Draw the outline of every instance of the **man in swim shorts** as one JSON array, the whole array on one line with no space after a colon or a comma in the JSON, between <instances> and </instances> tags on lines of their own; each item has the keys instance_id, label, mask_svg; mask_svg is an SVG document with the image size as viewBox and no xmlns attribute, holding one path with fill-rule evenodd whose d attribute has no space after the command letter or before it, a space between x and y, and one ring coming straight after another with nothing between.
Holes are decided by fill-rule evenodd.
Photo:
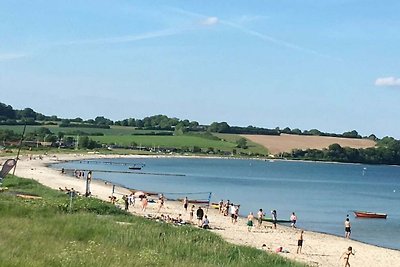
<instances>
[{"instance_id":1,"label":"man in swim shorts","mask_svg":"<svg viewBox=\"0 0 400 267\"><path fill-rule=\"evenodd\" d=\"M344 221L345 229L345 238L350 238L351 232L351 225L349 219L350 218L346 218L345 223Z\"/></svg>"},{"instance_id":2,"label":"man in swim shorts","mask_svg":"<svg viewBox=\"0 0 400 267\"><path fill-rule=\"evenodd\" d=\"M303 246L303 235L304 231L302 229L301 231L298 239L298 243L297 254L301 253L299 254L301 254L302 244Z\"/></svg>"}]
</instances>

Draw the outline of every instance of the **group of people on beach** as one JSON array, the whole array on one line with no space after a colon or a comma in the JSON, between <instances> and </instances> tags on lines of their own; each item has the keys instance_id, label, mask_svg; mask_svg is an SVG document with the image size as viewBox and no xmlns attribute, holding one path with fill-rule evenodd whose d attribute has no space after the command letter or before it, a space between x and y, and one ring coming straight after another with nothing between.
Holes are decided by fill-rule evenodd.
<instances>
[{"instance_id":1,"label":"group of people on beach","mask_svg":"<svg viewBox=\"0 0 400 267\"><path fill-rule=\"evenodd\" d=\"M183 200L183 208L185 212L189 212L189 222L194 223L199 227L206 229L210 229L210 222L208 217L201 205L197 207L195 205L191 205L189 200L186 196ZM218 204L219 213L225 216L229 216L233 225L238 221L240 205L236 205L227 200L225 203L222 199ZM261 229L263 225L263 221L265 220L265 212L260 208L255 217L252 211L248 214L246 223L248 232L251 232L255 222L257 222L257 228ZM167 214L161 214L160 219L166 222L181 224L188 223L184 221L181 213L175 218ZM297 233L297 248L296 253L301 255L304 241L304 230L299 230ZM125 206L125 210L129 211L129 206L135 206L135 196L132 192L130 195L124 195L123 198ZM351 246L339 258L344 260L344 266L346 267L350 266L349 260L350 256L355 254ZM272 209L270 220L272 224L271 228L276 230L278 220L277 211ZM344 222L345 230L345 238L350 238L351 230L351 224L348 215ZM160 213L165 204L165 195L160 194L157 201L157 213ZM148 199L146 195L139 196L141 203L141 210L145 212L148 204ZM290 217L291 227L296 229L297 217L296 213L293 211ZM283 252L289 253L288 250L282 247L278 247L274 252L285 253ZM262 249L266 248L264 243ZM196 217L196 223L194 220Z\"/></svg>"}]
</instances>

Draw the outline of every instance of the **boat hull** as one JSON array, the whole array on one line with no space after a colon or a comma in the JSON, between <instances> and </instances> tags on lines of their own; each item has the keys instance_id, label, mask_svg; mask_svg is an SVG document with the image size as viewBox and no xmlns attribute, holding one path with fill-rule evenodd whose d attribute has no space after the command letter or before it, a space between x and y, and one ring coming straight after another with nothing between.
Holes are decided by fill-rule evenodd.
<instances>
[{"instance_id":1,"label":"boat hull","mask_svg":"<svg viewBox=\"0 0 400 267\"><path fill-rule=\"evenodd\" d=\"M382 213L366 212L359 211L355 211L354 213L357 218L372 218L385 219L387 218L387 214Z\"/></svg>"}]
</instances>

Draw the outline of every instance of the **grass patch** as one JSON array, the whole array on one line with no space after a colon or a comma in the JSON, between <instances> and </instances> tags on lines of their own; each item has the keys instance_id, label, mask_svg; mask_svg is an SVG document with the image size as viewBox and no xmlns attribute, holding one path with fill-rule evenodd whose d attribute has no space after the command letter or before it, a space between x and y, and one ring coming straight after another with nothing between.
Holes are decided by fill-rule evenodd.
<instances>
[{"instance_id":1,"label":"grass patch","mask_svg":"<svg viewBox=\"0 0 400 267\"><path fill-rule=\"evenodd\" d=\"M249 151L250 151L254 153L258 153L262 155L268 155L268 149L261 145L246 139L247 140L248 150L238 149L238 151L244 151L242 152ZM237 134L229 134L213 133L213 135L214 135L222 140L224 140L228 142L235 143L241 138L243 138L243 137Z\"/></svg>"},{"instance_id":2,"label":"grass patch","mask_svg":"<svg viewBox=\"0 0 400 267\"><path fill-rule=\"evenodd\" d=\"M68 196L62 193L45 187L32 180L8 176L2 184L10 189L0 194L0 225L0 266L94 266L99 267L108 266L302 266L304 265L289 261L277 255L271 255L253 248L229 244L213 233L190 226L175 227L169 224L161 223L130 215L108 203L93 199L80 198L73 200L77 207L70 214L60 204L66 205L69 201ZM42 196L41 200L29 200L17 198L13 192L23 192ZM117 223L122 221L131 223L122 225ZM83 203L78 205L78 200Z\"/></svg>"},{"instance_id":3,"label":"grass patch","mask_svg":"<svg viewBox=\"0 0 400 267\"><path fill-rule=\"evenodd\" d=\"M218 140L213 140L199 136L184 135L174 136L140 136L142 135L135 136L102 136L90 137L94 140L103 143L111 144L112 143L124 146L128 146L133 142L140 145L148 147L156 147L171 148L175 147L177 148L190 147L197 146L203 148L207 148L212 147L216 149L231 151L235 146L235 144L229 142Z\"/></svg>"}]
</instances>

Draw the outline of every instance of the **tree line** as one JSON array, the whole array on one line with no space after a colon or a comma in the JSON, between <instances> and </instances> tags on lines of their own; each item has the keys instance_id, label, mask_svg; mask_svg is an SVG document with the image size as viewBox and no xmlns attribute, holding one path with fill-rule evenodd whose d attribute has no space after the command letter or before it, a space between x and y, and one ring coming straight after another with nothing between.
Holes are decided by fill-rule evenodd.
<instances>
[{"instance_id":1,"label":"tree line","mask_svg":"<svg viewBox=\"0 0 400 267\"><path fill-rule=\"evenodd\" d=\"M367 137L363 137L355 130L345 132L341 134L327 133L314 129L301 131L299 128L291 129L288 127L281 129L278 127L272 129L250 126L245 127L235 126L231 126L226 122L214 122L209 125L201 125L196 121L190 121L186 119L182 120L177 118L171 118L165 115L156 115L143 118L144 119L131 118L115 121L115 122L103 116L98 116L93 119L83 120L82 118L66 119L62 119L55 116L47 116L37 112L30 108L26 108L22 110L13 109L13 107L0 102L0 124L7 125L16 125L20 124L37 125L59 125L59 127L99 128L104 129L109 129L112 125L119 126L133 127L137 129L152 130L173 131L177 134L183 134L189 132L199 132L206 131L214 133L244 134L265 135L295 134L300 135L326 136L350 138L368 138L373 140L377 140L376 136L372 134Z\"/></svg>"},{"instance_id":2,"label":"tree line","mask_svg":"<svg viewBox=\"0 0 400 267\"><path fill-rule=\"evenodd\" d=\"M293 159L311 160L318 161L325 161L370 164L381 164L400 165L400 141L395 139L392 137L385 137L378 141L375 147L357 149L348 147L342 147L338 144L331 144L328 148L320 150L316 149L305 149L307 150L296 149L289 153L282 153L282 158Z\"/></svg>"}]
</instances>

